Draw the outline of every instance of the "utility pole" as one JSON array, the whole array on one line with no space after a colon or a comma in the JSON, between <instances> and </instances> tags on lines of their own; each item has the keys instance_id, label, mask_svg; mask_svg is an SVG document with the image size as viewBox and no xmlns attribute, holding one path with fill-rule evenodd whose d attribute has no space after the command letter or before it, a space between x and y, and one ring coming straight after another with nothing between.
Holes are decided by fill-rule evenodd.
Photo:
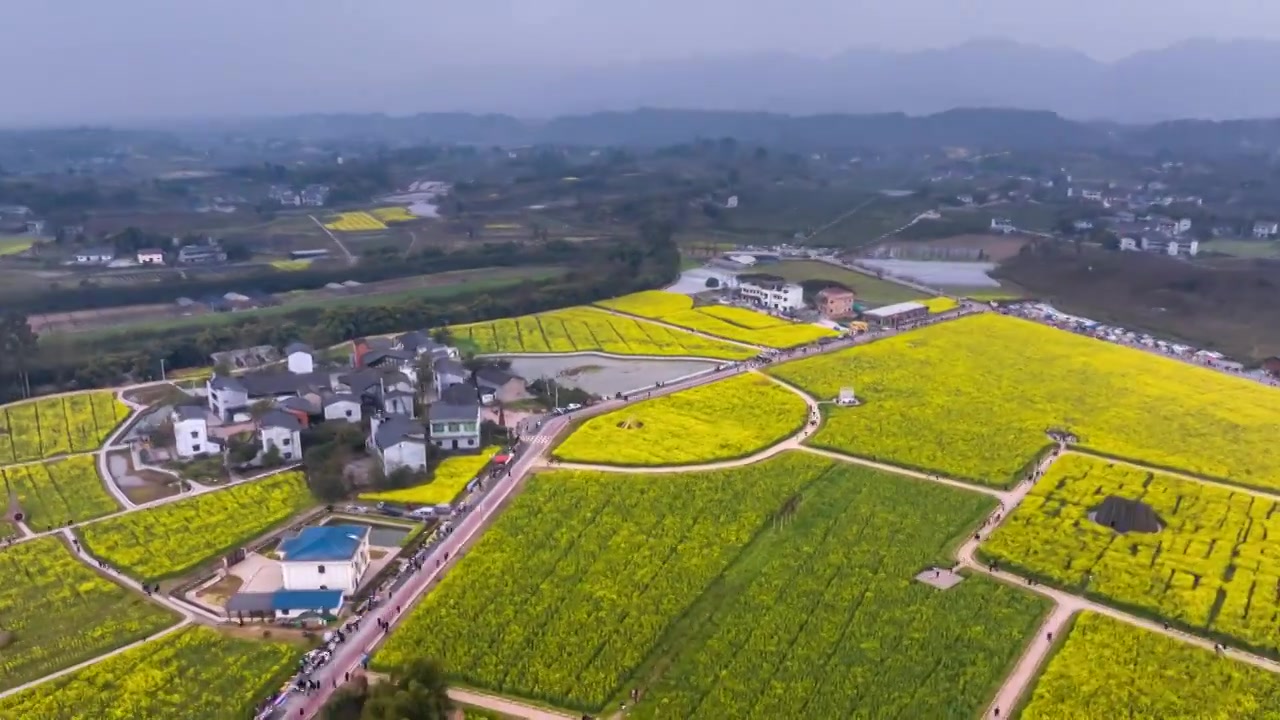
<instances>
[{"instance_id":1,"label":"utility pole","mask_svg":"<svg viewBox=\"0 0 1280 720\"><path fill-rule=\"evenodd\" d=\"M160 359L160 366L162 381L166 381L166 375L165 360L162 356Z\"/></svg>"}]
</instances>

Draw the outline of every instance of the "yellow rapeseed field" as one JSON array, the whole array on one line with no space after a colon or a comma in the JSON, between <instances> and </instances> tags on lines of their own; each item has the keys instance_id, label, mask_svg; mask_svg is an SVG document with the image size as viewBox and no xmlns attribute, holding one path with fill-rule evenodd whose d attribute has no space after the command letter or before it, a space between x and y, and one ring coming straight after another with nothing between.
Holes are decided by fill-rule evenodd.
<instances>
[{"instance_id":1,"label":"yellow rapeseed field","mask_svg":"<svg viewBox=\"0 0 1280 720\"><path fill-rule=\"evenodd\" d=\"M409 504L414 505L433 505L451 503L489 462L497 453L500 448L490 447L474 455L459 455L446 458L435 468L430 482L401 489L359 494L362 500Z\"/></svg>"},{"instance_id":2,"label":"yellow rapeseed field","mask_svg":"<svg viewBox=\"0 0 1280 720\"><path fill-rule=\"evenodd\" d=\"M1084 447L1106 454L1261 488L1280 488L1280 390L1160 356L1072 334L1027 321L989 313L932 326L856 348L779 365L770 372L824 400L834 398L842 386L852 386L863 404L852 409L825 406L827 417L814 442L828 448L997 486L1007 485L1049 441L1045 431L1056 429L1071 431Z\"/></svg>"},{"instance_id":3,"label":"yellow rapeseed field","mask_svg":"<svg viewBox=\"0 0 1280 720\"><path fill-rule=\"evenodd\" d=\"M1015 570L1076 592L1080 591L1196 628L1206 628L1273 652L1280 649L1280 629L1273 620L1280 609L1276 591L1280 578L1280 558L1273 549L1280 532L1280 514L1275 500L1088 456L1068 454L1058 459L1018 508L981 547L983 555ZM1090 519L1090 512L1110 496L1142 501L1154 510L1163 528L1157 533L1132 532L1121 534Z\"/></svg>"},{"instance_id":4,"label":"yellow rapeseed field","mask_svg":"<svg viewBox=\"0 0 1280 720\"><path fill-rule=\"evenodd\" d=\"M383 207L372 210L371 214L384 223L408 222L419 219L403 207L396 206L394 207Z\"/></svg>"},{"instance_id":5,"label":"yellow rapeseed field","mask_svg":"<svg viewBox=\"0 0 1280 720\"><path fill-rule=\"evenodd\" d=\"M642 355L740 360L754 357L758 351L746 346L728 343L645 321L605 312L597 308L576 307L539 314L450 327L454 338L471 343L477 353L531 353L548 354L593 351L622 355Z\"/></svg>"},{"instance_id":6,"label":"yellow rapeseed field","mask_svg":"<svg viewBox=\"0 0 1280 720\"><path fill-rule=\"evenodd\" d=\"M325 227L331 230L343 232L366 232L386 230L387 226L378 218L367 212L345 212L339 214L325 223Z\"/></svg>"},{"instance_id":7,"label":"yellow rapeseed field","mask_svg":"<svg viewBox=\"0 0 1280 720\"><path fill-rule=\"evenodd\" d=\"M660 320L670 324L727 339L771 348L784 349L812 343L823 337L834 337L836 332L815 325L799 324L743 308L724 306L693 307L693 299L686 295L663 291L644 291L597 303L601 307L637 316Z\"/></svg>"},{"instance_id":8,"label":"yellow rapeseed field","mask_svg":"<svg viewBox=\"0 0 1280 720\"><path fill-rule=\"evenodd\" d=\"M948 297L935 297L920 301L926 307L930 313L942 313L956 308L959 304L955 299Z\"/></svg>"},{"instance_id":9,"label":"yellow rapeseed field","mask_svg":"<svg viewBox=\"0 0 1280 720\"><path fill-rule=\"evenodd\" d=\"M746 456L769 447L798 431L806 422L808 406L800 396L769 379L753 373L735 377L653 399L587 420L553 452L556 457L565 461L630 466L651 466L695 464Z\"/></svg>"}]
</instances>

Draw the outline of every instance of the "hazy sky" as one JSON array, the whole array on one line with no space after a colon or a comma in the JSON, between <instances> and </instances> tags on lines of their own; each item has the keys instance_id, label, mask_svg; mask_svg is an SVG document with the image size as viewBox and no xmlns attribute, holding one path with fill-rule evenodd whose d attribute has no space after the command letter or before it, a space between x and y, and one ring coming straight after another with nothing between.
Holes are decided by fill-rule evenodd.
<instances>
[{"instance_id":1,"label":"hazy sky","mask_svg":"<svg viewBox=\"0 0 1280 720\"><path fill-rule=\"evenodd\" d=\"M860 45L909 50L951 45L978 37L999 36L1035 44L1073 48L1107 60L1192 37L1280 37L1280 4L1273 0L793 0L438 0L222 0L202 3L177 0L8 0L0 59L7 87L0 105L0 124L57 119L199 114L220 109L407 110L394 104L399 88L478 65L577 65L763 51L829 55Z\"/></svg>"}]
</instances>

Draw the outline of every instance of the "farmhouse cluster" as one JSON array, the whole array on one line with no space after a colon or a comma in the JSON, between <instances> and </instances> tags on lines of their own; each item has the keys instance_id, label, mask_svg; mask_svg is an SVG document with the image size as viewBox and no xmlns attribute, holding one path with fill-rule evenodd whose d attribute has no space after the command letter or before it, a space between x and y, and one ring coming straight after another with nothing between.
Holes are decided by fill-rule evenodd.
<instances>
[{"instance_id":1,"label":"farmhouse cluster","mask_svg":"<svg viewBox=\"0 0 1280 720\"><path fill-rule=\"evenodd\" d=\"M427 332L412 331L393 338L367 338L356 341L348 365L326 366L311 347L297 342L285 347L283 366L232 374L215 374L206 383L207 407L179 406L172 411L177 456L191 458L223 452L230 437L252 431L259 444L261 455L276 454L282 462L297 462L303 457L302 431L316 423L337 422L364 425L367 418L367 446L387 475L401 469L419 471L428 467L428 443L446 451L475 451L481 448L481 405L524 395L524 381L498 368L484 368L472 373L461 363L457 348L434 341Z\"/></svg>"}]
</instances>

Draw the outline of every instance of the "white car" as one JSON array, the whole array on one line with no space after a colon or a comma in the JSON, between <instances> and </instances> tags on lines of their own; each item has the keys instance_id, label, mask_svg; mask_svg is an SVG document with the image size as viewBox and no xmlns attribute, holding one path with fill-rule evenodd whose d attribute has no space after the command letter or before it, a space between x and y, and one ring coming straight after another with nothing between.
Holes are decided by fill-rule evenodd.
<instances>
[{"instance_id":1,"label":"white car","mask_svg":"<svg viewBox=\"0 0 1280 720\"><path fill-rule=\"evenodd\" d=\"M582 408L582 404L572 403L565 406L565 411L575 411Z\"/></svg>"}]
</instances>

